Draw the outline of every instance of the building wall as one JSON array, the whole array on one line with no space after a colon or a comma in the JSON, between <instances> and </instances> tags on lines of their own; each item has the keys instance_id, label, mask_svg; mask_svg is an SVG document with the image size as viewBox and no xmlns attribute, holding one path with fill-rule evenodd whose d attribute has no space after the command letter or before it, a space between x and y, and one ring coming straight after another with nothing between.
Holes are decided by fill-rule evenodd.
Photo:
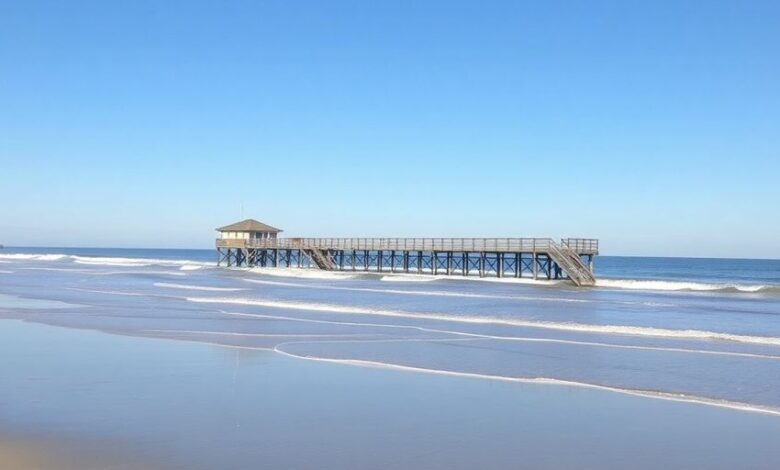
<instances>
[{"instance_id":1,"label":"building wall","mask_svg":"<svg viewBox=\"0 0 780 470\"><path fill-rule=\"evenodd\" d=\"M252 239L269 238L275 239L277 234L268 232L220 232L220 239L242 239L246 240L252 238Z\"/></svg>"}]
</instances>

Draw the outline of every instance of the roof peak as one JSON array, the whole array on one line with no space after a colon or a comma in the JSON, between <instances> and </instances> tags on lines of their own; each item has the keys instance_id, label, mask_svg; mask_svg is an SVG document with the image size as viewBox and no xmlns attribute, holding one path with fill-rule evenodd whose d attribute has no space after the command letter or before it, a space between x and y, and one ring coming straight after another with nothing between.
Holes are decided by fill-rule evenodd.
<instances>
[{"instance_id":1,"label":"roof peak","mask_svg":"<svg viewBox=\"0 0 780 470\"><path fill-rule=\"evenodd\" d=\"M283 231L281 230L266 224L250 218L245 220L221 227L220 227L215 230L222 232L226 232L230 231L237 232L270 232L277 233Z\"/></svg>"}]
</instances>

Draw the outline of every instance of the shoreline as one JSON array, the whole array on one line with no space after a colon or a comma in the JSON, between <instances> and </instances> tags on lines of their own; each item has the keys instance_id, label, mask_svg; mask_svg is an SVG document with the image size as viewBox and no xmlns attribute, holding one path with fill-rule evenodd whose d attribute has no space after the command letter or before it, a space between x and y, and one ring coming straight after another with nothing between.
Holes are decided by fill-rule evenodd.
<instances>
[{"instance_id":1,"label":"shoreline","mask_svg":"<svg viewBox=\"0 0 780 470\"><path fill-rule=\"evenodd\" d=\"M15 372L12 381L0 382L0 393L8 398L0 409L0 439L17 459L33 459L64 452L87 458L106 458L121 468L136 468L129 460L143 456L165 468L243 468L260 463L288 468L471 468L478 465L506 468L517 465L518 459L533 466L594 468L644 455L653 464L638 468L656 468L662 461L674 467L702 465L711 468L728 468L738 464L766 469L780 464L780 452L771 442L780 430L780 419L765 415L567 387L552 387L362 367L346 367L287 358L276 354L178 340L130 336L17 321L1 321L2 352L15 349L19 354L0 363L0 373ZM98 440L118 453L109 455L90 454ZM191 446L205 438L209 444L183 454L174 449ZM44 432L60 437L28 440L27 436ZM63 392L76 386L87 396L69 396ZM751 451L728 452L735 443ZM572 448L565 456L554 451L561 447ZM678 436L690 436L682 449ZM9 442L23 442L25 446L9 447ZM48 384L44 390L31 377ZM600 434L591 434L597 421ZM124 365L117 376L117 360ZM71 467L43 467L57 470Z\"/></svg>"},{"instance_id":2,"label":"shoreline","mask_svg":"<svg viewBox=\"0 0 780 470\"><path fill-rule=\"evenodd\" d=\"M766 295L774 297L780 294L780 283L775 279L764 282L741 279L725 279L706 277L681 278L677 277L647 277L643 275L619 274L604 268L597 270L598 278L595 285L587 288L620 291L700 293L725 293L745 295ZM406 283L440 281L470 281L503 285L518 285L545 288L576 288L568 279L531 279L527 274L521 278L511 277L495 277L495 272L485 277L423 273L379 272L370 270L342 271L326 271L315 268L220 267L227 272L249 273L300 280L346 280L362 278L370 278L388 282ZM115 249L75 248L60 250L72 253L0 253L0 263L7 263L34 260L40 262L60 262L64 259L71 259L78 267L107 266L131 268L155 265L177 269L183 273L205 269L218 269L216 262L203 259L171 258L151 258L142 256L144 249L127 249L127 257L116 257ZM776 263L780 260L770 259L726 258L699 258L602 256L600 261L610 261L632 259L648 261L655 260L687 260L760 263ZM192 254L192 250L149 249L162 253L179 252L183 255ZM89 253L76 254L80 250L105 252L105 254ZM13 272L2 270L0 274L13 274ZM44 251L58 249L39 247ZM204 252L209 250L194 250ZM130 256L136 253L140 256Z\"/></svg>"},{"instance_id":3,"label":"shoreline","mask_svg":"<svg viewBox=\"0 0 780 470\"><path fill-rule=\"evenodd\" d=\"M181 333L208 334L204 331L161 330L153 334L134 334L130 332L114 331L96 328L86 328L67 326L27 320L0 318L0 321L15 321L54 328L91 332L113 336L142 339L149 339L218 347L228 350L232 349L267 352L296 360L351 367L364 368L459 378L469 380L478 380L540 386L551 386L576 389L594 390L610 394L616 394L637 397L645 399L675 402L699 406L719 408L733 411L760 414L770 416L780 416L780 408L756 404L745 403L714 398L653 390L622 388L599 384L546 377L519 377L483 374L461 371L423 368L401 364L379 362L356 359L339 359L311 356L303 356L281 350L285 343L272 347L244 346L175 336ZM772 360L780 360L780 356L764 356L752 354L730 353L735 356L755 357ZM261 334L219 333L221 335L244 336L269 336ZM632 346L614 346L630 349L654 349Z\"/></svg>"}]
</instances>

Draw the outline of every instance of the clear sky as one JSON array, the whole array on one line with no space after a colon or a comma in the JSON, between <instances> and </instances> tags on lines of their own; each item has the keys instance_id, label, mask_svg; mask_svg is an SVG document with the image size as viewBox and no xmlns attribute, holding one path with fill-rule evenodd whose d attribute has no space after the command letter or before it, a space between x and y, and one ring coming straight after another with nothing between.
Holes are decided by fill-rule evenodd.
<instances>
[{"instance_id":1,"label":"clear sky","mask_svg":"<svg viewBox=\"0 0 780 470\"><path fill-rule=\"evenodd\" d=\"M284 229L289 236L575 236L601 238L603 254L780 257L780 1L614 1L610 2L432 1L51 1L0 1L0 243L10 245L165 247L213 247L214 228L238 220L242 214Z\"/></svg>"}]
</instances>

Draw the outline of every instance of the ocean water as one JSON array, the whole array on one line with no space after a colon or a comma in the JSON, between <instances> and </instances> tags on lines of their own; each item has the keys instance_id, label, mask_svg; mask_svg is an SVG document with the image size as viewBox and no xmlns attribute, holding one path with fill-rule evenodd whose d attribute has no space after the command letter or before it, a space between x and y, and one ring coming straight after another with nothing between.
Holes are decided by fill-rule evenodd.
<instances>
[{"instance_id":1,"label":"ocean water","mask_svg":"<svg viewBox=\"0 0 780 470\"><path fill-rule=\"evenodd\" d=\"M576 387L524 384L306 361L266 351L148 338L123 336L9 320L0 322L0 469L43 468L48 470L163 469L419 469L530 468L537 469L672 468L689 469L780 468L779 419L771 415L644 398ZM5 451L18 443L46 459L36 466L9 462Z\"/></svg>"},{"instance_id":2,"label":"ocean water","mask_svg":"<svg viewBox=\"0 0 780 470\"><path fill-rule=\"evenodd\" d=\"M673 400L780 417L780 261L659 258L598 257L595 264L599 283L596 288L576 288L565 281L547 282L365 273L338 273L290 269L228 269L215 267L215 253L209 250L8 249L0 251L0 316L34 322L135 336L158 337L268 351L287 358L395 370L416 374L424 373L533 384L542 387L567 385L659 400Z\"/></svg>"}]
</instances>

